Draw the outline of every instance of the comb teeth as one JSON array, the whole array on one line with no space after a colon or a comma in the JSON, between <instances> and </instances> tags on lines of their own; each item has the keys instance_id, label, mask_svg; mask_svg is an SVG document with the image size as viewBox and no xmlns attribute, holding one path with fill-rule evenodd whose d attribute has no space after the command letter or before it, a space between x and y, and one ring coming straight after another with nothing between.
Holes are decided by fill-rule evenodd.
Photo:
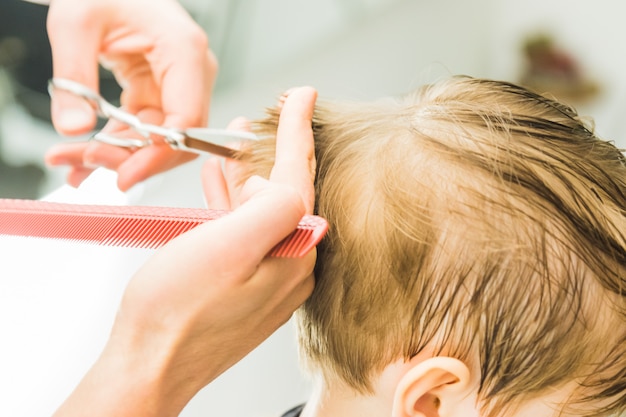
<instances>
[{"instance_id":1,"label":"comb teeth","mask_svg":"<svg viewBox=\"0 0 626 417\"><path fill-rule=\"evenodd\" d=\"M78 205L31 200L0 199L0 235L26 236L79 241L101 245L156 249L176 237L207 221L214 220L228 214L229 211L186 208L134 206ZM270 251L268 256L277 257L302 257L316 245L326 233L329 224L321 217L306 215L300 222L297 228Z\"/></svg>"},{"instance_id":2,"label":"comb teeth","mask_svg":"<svg viewBox=\"0 0 626 417\"><path fill-rule=\"evenodd\" d=\"M300 222L296 230L284 239L271 250L268 256L279 257L303 257L307 253L315 246L316 246L325 234L328 228L328 224L325 219L317 216L305 216Z\"/></svg>"}]
</instances>

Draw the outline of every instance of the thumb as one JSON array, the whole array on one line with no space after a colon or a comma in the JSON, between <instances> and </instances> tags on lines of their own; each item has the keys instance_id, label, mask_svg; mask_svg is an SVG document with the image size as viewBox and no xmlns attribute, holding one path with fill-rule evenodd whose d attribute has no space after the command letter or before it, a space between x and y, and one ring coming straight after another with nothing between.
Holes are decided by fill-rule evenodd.
<instances>
[{"instance_id":1,"label":"thumb","mask_svg":"<svg viewBox=\"0 0 626 417\"><path fill-rule=\"evenodd\" d=\"M98 91L98 56L102 35L101 26L96 18L89 18L94 12L87 7L81 7L81 2L73 2L69 6L65 0L51 1L48 17L47 25L53 61L53 77L68 79L82 84L94 91ZM96 122L96 112L88 102L62 90L51 90L52 100L51 115L54 126L60 133L70 135L86 133L94 127Z\"/></svg>"}]
</instances>

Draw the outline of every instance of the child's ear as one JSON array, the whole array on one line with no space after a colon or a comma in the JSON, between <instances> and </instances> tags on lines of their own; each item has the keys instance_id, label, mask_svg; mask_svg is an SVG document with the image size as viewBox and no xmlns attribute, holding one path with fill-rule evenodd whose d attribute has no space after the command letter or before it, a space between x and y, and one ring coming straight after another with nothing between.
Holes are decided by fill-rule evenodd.
<instances>
[{"instance_id":1,"label":"child's ear","mask_svg":"<svg viewBox=\"0 0 626 417\"><path fill-rule=\"evenodd\" d=\"M433 357L420 362L408 370L403 376L397 386L394 397L392 417L452 417L456 415L470 416L475 413L468 414L468 409L463 410L460 403L466 403L472 394L469 369L462 361L448 357ZM475 410L475 403L470 407Z\"/></svg>"}]
</instances>

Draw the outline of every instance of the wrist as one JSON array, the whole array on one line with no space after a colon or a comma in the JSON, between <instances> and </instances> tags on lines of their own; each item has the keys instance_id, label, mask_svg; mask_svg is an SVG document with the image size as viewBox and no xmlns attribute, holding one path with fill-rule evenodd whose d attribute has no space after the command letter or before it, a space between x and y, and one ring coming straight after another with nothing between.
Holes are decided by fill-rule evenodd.
<instances>
[{"instance_id":1,"label":"wrist","mask_svg":"<svg viewBox=\"0 0 626 417\"><path fill-rule=\"evenodd\" d=\"M147 344L141 339L123 336L114 332L101 355L71 395L53 417L77 417L87 415L94 417L128 416L137 417L171 417L178 416L184 407L201 387L186 374L179 372L172 365L172 350L163 345Z\"/></svg>"}]
</instances>

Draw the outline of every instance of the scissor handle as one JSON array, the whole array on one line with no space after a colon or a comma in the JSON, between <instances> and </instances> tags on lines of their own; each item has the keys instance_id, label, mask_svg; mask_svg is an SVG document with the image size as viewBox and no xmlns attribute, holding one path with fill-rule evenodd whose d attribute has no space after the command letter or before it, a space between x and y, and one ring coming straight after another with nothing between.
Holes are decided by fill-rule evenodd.
<instances>
[{"instance_id":1,"label":"scissor handle","mask_svg":"<svg viewBox=\"0 0 626 417\"><path fill-rule=\"evenodd\" d=\"M214 142L218 138L240 139L244 140L257 139L254 134L246 132L238 132L219 129L195 128L181 130L142 122L137 116L111 104L97 92L78 82L69 79L59 78L52 78L48 84L49 95L54 96L55 89L68 92L87 101L94 109L100 117L116 120L129 126L142 135L145 139L119 138L100 131L93 135L91 139L118 147L135 149L145 147L152 144L151 135L161 136L169 146L174 149L200 153L206 152L230 158L235 157L239 152Z\"/></svg>"},{"instance_id":2,"label":"scissor handle","mask_svg":"<svg viewBox=\"0 0 626 417\"><path fill-rule=\"evenodd\" d=\"M141 148L152 145L152 141L149 139L120 138L119 138L100 131L94 134L91 139L99 142L122 148L135 149Z\"/></svg>"},{"instance_id":3,"label":"scissor handle","mask_svg":"<svg viewBox=\"0 0 626 417\"><path fill-rule=\"evenodd\" d=\"M48 84L48 93L53 96L55 90L62 90L68 92L89 102L96 111L99 117L106 118L110 118L126 124L142 132L142 123L138 117L115 106L109 102L97 92L76 81L62 78L52 78Z\"/></svg>"}]
</instances>

